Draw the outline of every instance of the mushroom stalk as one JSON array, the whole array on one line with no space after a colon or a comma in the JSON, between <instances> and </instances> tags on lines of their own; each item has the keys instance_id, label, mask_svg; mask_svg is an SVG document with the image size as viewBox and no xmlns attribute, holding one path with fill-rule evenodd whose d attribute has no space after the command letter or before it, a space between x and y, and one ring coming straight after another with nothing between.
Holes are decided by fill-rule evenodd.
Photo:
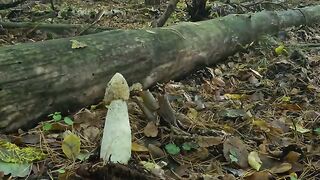
<instances>
[{"instance_id":1,"label":"mushroom stalk","mask_svg":"<svg viewBox=\"0 0 320 180\"><path fill-rule=\"evenodd\" d=\"M126 102L122 100L113 100L110 105L106 117L105 126L102 140L100 158L103 158L105 162L110 160L111 162L118 163L127 164L131 156L131 131L129 121L128 111Z\"/></svg>"}]
</instances>

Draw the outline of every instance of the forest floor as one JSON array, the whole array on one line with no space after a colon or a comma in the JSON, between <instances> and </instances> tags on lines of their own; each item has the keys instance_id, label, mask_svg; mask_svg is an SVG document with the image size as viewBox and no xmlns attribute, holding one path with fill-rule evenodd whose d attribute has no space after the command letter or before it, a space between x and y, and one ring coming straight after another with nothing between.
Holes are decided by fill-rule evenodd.
<instances>
[{"instance_id":1,"label":"forest floor","mask_svg":"<svg viewBox=\"0 0 320 180\"><path fill-rule=\"evenodd\" d=\"M30 165L8 169L5 164L0 163L0 178L47 179L101 179L104 175L111 179L198 179L211 180L222 179L226 180L241 179L255 180L282 179L296 180L301 179L320 179L320 28L320 24L310 27L304 26L285 29L277 34L265 36L219 64L196 71L183 79L162 84L158 84L149 90L156 99L165 93L169 103L159 104L173 109L177 122L177 127L169 127L158 114L154 115L159 122L151 121L141 109L144 105L140 99L149 92L132 92L128 104L133 139L132 150L132 157L127 166L113 164L104 167L99 158L100 145L107 108L100 105L85 107L76 113L62 114L55 112L33 129L12 134L0 134L0 138L22 147L32 147L39 148L47 155L37 154L37 161ZM49 2L31 1L10 9L0 11L0 21L73 24L88 24L117 29L126 29L149 28L152 21L159 17L165 9L167 2L163 2L158 6L147 6L140 0L125 2L121 0L106 1L90 1L66 0L62 2L55 2L54 11ZM263 10L280 10L319 4L317 1L282 1L264 1L254 4L224 3L217 1L207 1L208 16L203 19L209 19L234 13L245 13ZM39 41L55 38L74 36L78 33L61 34L29 28L25 29L17 28L8 29L0 26L0 46ZM165 26L189 20L185 2L181 1ZM66 150L62 147L62 143L70 143L75 149L70 148L69 153L76 153L78 146L80 150L76 160L69 159ZM78 136L70 142L64 138L65 131L70 131ZM4 158L3 154L4 144L0 140L0 158ZM3 168L12 173L6 176ZM73 140L82 142L76 145ZM18 147L9 146L13 149Z\"/></svg>"}]
</instances>

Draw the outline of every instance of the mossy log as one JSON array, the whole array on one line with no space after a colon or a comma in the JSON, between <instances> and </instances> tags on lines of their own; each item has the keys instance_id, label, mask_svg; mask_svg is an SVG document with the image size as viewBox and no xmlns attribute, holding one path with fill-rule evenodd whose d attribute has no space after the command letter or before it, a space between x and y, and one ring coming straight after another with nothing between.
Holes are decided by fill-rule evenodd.
<instances>
[{"instance_id":1,"label":"mossy log","mask_svg":"<svg viewBox=\"0 0 320 180\"><path fill-rule=\"evenodd\" d=\"M128 83L141 82L146 89L157 82L163 82L181 77L195 69L213 64L235 53L241 47L257 39L260 35L277 32L281 29L292 26L308 25L320 22L320 5L299 9L275 12L267 11L259 12L254 14L232 15L211 20L194 23L183 23L173 26L160 28L135 30L114 30L78 37L52 40L41 42L22 44L0 48L0 131L12 131L27 125L31 125L40 120L44 120L47 115L56 111L74 111L80 108L102 100L107 82L116 72L120 72L127 79ZM87 44L85 48L71 49L72 39Z\"/></svg>"}]
</instances>

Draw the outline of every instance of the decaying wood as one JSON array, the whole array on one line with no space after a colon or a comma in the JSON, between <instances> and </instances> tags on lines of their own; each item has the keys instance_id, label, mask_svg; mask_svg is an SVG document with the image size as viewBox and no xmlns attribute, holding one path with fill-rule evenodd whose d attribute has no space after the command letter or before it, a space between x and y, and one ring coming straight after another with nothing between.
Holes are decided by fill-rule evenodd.
<instances>
[{"instance_id":1,"label":"decaying wood","mask_svg":"<svg viewBox=\"0 0 320 180\"><path fill-rule=\"evenodd\" d=\"M104 27L99 27L91 25L81 24L48 24L44 23L24 22L0 22L0 26L1 26L6 29L12 29L17 28L26 29L39 30L51 33L58 35L72 36L81 32L81 34L92 34L104 31L111 30L112 30L112 28Z\"/></svg>"},{"instance_id":2,"label":"decaying wood","mask_svg":"<svg viewBox=\"0 0 320 180\"><path fill-rule=\"evenodd\" d=\"M181 77L197 68L213 64L235 53L238 49L253 41L261 35L268 33L277 33L281 28L319 23L320 19L320 5L299 9L275 12L265 11L248 15L230 15L222 18L194 23L182 23L174 26L163 28L156 28L148 30L116 30L78 37L53 40L42 42L23 44L0 48L0 127L2 131L11 131L26 125L30 125L42 119L52 112L59 111L63 112L75 110L102 100L107 81L118 71L127 79L128 83L141 82L146 89L157 82L163 82ZM71 40L75 40L87 44L85 48L71 49Z\"/></svg>"}]
</instances>

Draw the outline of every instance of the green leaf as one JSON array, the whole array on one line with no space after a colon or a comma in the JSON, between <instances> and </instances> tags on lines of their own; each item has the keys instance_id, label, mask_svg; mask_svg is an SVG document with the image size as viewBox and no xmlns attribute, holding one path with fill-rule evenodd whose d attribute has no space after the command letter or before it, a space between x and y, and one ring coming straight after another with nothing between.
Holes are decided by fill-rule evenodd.
<instances>
[{"instance_id":1,"label":"green leaf","mask_svg":"<svg viewBox=\"0 0 320 180\"><path fill-rule=\"evenodd\" d=\"M290 180L298 180L296 177L292 176L290 176Z\"/></svg>"},{"instance_id":2,"label":"green leaf","mask_svg":"<svg viewBox=\"0 0 320 180\"><path fill-rule=\"evenodd\" d=\"M183 143L182 148L182 149L186 151L190 151L191 149L192 148L190 143L185 143L187 142Z\"/></svg>"},{"instance_id":3,"label":"green leaf","mask_svg":"<svg viewBox=\"0 0 320 180\"><path fill-rule=\"evenodd\" d=\"M48 122L44 123L44 125L42 127L43 131L48 131L52 129L52 124L50 123L46 123Z\"/></svg>"},{"instance_id":4,"label":"green leaf","mask_svg":"<svg viewBox=\"0 0 320 180\"><path fill-rule=\"evenodd\" d=\"M71 118L67 117L66 118L65 116L64 121L66 124L71 126L72 124L73 126L73 120Z\"/></svg>"},{"instance_id":5,"label":"green leaf","mask_svg":"<svg viewBox=\"0 0 320 180\"><path fill-rule=\"evenodd\" d=\"M275 52L277 55L281 55L282 54L287 53L287 50L286 50L284 45L282 44L280 45L276 48L275 47Z\"/></svg>"},{"instance_id":6,"label":"green leaf","mask_svg":"<svg viewBox=\"0 0 320 180\"><path fill-rule=\"evenodd\" d=\"M320 128L317 128L313 131L318 135L320 135Z\"/></svg>"},{"instance_id":7,"label":"green leaf","mask_svg":"<svg viewBox=\"0 0 320 180\"><path fill-rule=\"evenodd\" d=\"M198 144L191 142L185 142L184 144L183 142L182 149L186 151L190 151L191 149L195 149L199 147Z\"/></svg>"},{"instance_id":8,"label":"green leaf","mask_svg":"<svg viewBox=\"0 0 320 180\"><path fill-rule=\"evenodd\" d=\"M174 144L170 143L171 144L167 144L165 147L166 151L170 154L172 155L176 155L180 153L180 148Z\"/></svg>"},{"instance_id":9,"label":"green leaf","mask_svg":"<svg viewBox=\"0 0 320 180\"><path fill-rule=\"evenodd\" d=\"M231 162L238 162L237 154L236 151L235 151L232 149L231 148L229 152L230 152L229 158L230 157Z\"/></svg>"},{"instance_id":10,"label":"green leaf","mask_svg":"<svg viewBox=\"0 0 320 180\"><path fill-rule=\"evenodd\" d=\"M283 96L281 99L282 102L290 102L291 98L292 97L287 96Z\"/></svg>"},{"instance_id":11,"label":"green leaf","mask_svg":"<svg viewBox=\"0 0 320 180\"><path fill-rule=\"evenodd\" d=\"M56 121L60 121L62 119L62 115L60 114L55 114L51 117Z\"/></svg>"},{"instance_id":12,"label":"green leaf","mask_svg":"<svg viewBox=\"0 0 320 180\"><path fill-rule=\"evenodd\" d=\"M12 177L25 177L30 174L31 168L31 164L27 163L21 163L23 164L17 163L11 163L0 161L0 170L5 173L3 174L6 175L11 174Z\"/></svg>"},{"instance_id":13,"label":"green leaf","mask_svg":"<svg viewBox=\"0 0 320 180\"><path fill-rule=\"evenodd\" d=\"M88 153L80 152L77 157L77 159L81 161L85 161L85 160L89 159L89 158L92 154L93 153Z\"/></svg>"},{"instance_id":14,"label":"green leaf","mask_svg":"<svg viewBox=\"0 0 320 180\"><path fill-rule=\"evenodd\" d=\"M61 174L65 173L65 169L58 169L57 172L59 172Z\"/></svg>"},{"instance_id":15,"label":"green leaf","mask_svg":"<svg viewBox=\"0 0 320 180\"><path fill-rule=\"evenodd\" d=\"M256 170L259 171L259 169L260 169L262 165L262 161L261 161L258 153L254 151L253 151L249 153L248 158L248 162L251 167Z\"/></svg>"},{"instance_id":16,"label":"green leaf","mask_svg":"<svg viewBox=\"0 0 320 180\"><path fill-rule=\"evenodd\" d=\"M52 114L47 115L49 116L47 117L51 117L56 121L60 121L62 119L61 112L56 112Z\"/></svg>"},{"instance_id":17,"label":"green leaf","mask_svg":"<svg viewBox=\"0 0 320 180\"><path fill-rule=\"evenodd\" d=\"M306 128L305 128L301 125L300 124L296 124L295 127L297 132L303 133L307 133L311 131L310 130Z\"/></svg>"},{"instance_id":18,"label":"green leaf","mask_svg":"<svg viewBox=\"0 0 320 180\"><path fill-rule=\"evenodd\" d=\"M293 172L294 173L290 173L290 180L299 180L297 174Z\"/></svg>"},{"instance_id":19,"label":"green leaf","mask_svg":"<svg viewBox=\"0 0 320 180\"><path fill-rule=\"evenodd\" d=\"M231 154L229 155L231 162L238 162L238 161L237 157L236 157Z\"/></svg>"}]
</instances>

